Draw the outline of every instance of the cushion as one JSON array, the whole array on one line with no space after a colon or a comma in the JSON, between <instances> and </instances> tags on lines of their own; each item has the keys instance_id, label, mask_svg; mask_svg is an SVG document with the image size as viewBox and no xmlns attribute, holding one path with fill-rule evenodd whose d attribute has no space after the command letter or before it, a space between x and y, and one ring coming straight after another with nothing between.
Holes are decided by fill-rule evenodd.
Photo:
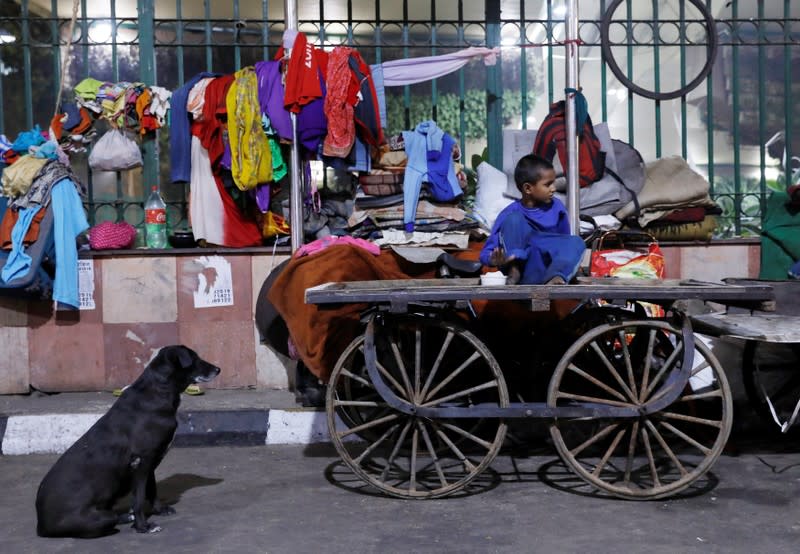
<instances>
[{"instance_id":1,"label":"cushion","mask_svg":"<svg viewBox=\"0 0 800 554\"><path fill-rule=\"evenodd\" d=\"M505 173L495 168L486 162L482 162L477 168L477 187L473 212L476 217L488 228L492 227L497 216L505 207L513 201L504 194L507 186L507 177Z\"/></svg>"}]
</instances>

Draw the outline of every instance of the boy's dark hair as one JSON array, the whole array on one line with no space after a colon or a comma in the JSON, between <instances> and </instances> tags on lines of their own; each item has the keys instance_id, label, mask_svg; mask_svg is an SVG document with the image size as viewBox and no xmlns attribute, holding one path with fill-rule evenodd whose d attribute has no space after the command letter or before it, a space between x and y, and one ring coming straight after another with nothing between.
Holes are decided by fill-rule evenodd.
<instances>
[{"instance_id":1,"label":"boy's dark hair","mask_svg":"<svg viewBox=\"0 0 800 554\"><path fill-rule=\"evenodd\" d=\"M545 159L534 154L529 154L522 157L517 163L514 173L514 177L517 188L522 192L523 184L527 182L535 183L542 179L544 171L553 169L552 163Z\"/></svg>"}]
</instances>

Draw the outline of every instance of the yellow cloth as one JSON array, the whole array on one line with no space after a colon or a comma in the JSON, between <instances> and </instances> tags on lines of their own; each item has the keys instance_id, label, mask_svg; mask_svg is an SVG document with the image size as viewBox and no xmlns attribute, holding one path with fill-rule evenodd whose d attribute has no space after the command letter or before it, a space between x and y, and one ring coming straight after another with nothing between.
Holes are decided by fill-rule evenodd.
<instances>
[{"instance_id":1,"label":"yellow cloth","mask_svg":"<svg viewBox=\"0 0 800 554\"><path fill-rule=\"evenodd\" d=\"M2 177L2 189L3 195L13 198L21 196L27 193L32 183L44 165L51 160L44 158L37 158L30 155L24 155L11 165L3 170Z\"/></svg>"},{"instance_id":2,"label":"yellow cloth","mask_svg":"<svg viewBox=\"0 0 800 554\"><path fill-rule=\"evenodd\" d=\"M234 182L240 190L249 190L259 184L271 181L273 177L272 158L271 151L266 135L263 130L260 106L258 98L257 78L253 67L246 67L234 73L234 80L229 89L226 99L228 118L228 134L231 151L231 171Z\"/></svg>"}]
</instances>

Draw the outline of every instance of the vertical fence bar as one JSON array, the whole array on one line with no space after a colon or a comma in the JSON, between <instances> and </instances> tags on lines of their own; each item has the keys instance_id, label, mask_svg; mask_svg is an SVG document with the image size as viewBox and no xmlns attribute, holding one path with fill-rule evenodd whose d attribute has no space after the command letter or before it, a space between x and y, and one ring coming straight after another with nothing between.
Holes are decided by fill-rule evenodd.
<instances>
[{"instance_id":1,"label":"vertical fence bar","mask_svg":"<svg viewBox=\"0 0 800 554\"><path fill-rule=\"evenodd\" d=\"M234 31L234 66L237 72L241 67L241 60L240 35L241 30L240 23L240 19L239 0L233 0L233 9Z\"/></svg>"},{"instance_id":2,"label":"vertical fence bar","mask_svg":"<svg viewBox=\"0 0 800 554\"><path fill-rule=\"evenodd\" d=\"M119 82L119 68L117 52L117 40L116 0L111 0L110 5L111 45L112 67L112 79L115 83ZM116 198L115 202L116 210L116 221L124 221L125 204L123 201L124 195L121 171L115 171ZM123 112L123 128L126 122L126 117ZM140 36L140 57L142 52L141 47L141 33ZM142 138L142 143L143 147L147 139ZM148 190L145 186L142 190ZM146 85L149 82L145 81Z\"/></svg>"},{"instance_id":3,"label":"vertical fence bar","mask_svg":"<svg viewBox=\"0 0 800 554\"><path fill-rule=\"evenodd\" d=\"M352 47L354 43L353 26L353 21L352 0L347 0L347 23L348 21L347 30L347 42L348 46Z\"/></svg>"},{"instance_id":4,"label":"vertical fence bar","mask_svg":"<svg viewBox=\"0 0 800 554\"><path fill-rule=\"evenodd\" d=\"M458 72L459 100L459 125L460 147L462 155L462 163L467 166L466 153L466 137L467 133L466 124L465 99L466 95L464 70L462 67ZM458 44L463 46L464 40L464 25L463 0L458 0Z\"/></svg>"},{"instance_id":5,"label":"vertical fence bar","mask_svg":"<svg viewBox=\"0 0 800 554\"><path fill-rule=\"evenodd\" d=\"M489 164L495 167L502 167L502 98L503 94L502 81L502 56L498 56L495 66L488 66L486 71L487 77L487 136ZM500 0L485 0L486 20L487 30L486 35L487 47L492 48L500 46L500 33L501 13Z\"/></svg>"},{"instance_id":6,"label":"vertical fence bar","mask_svg":"<svg viewBox=\"0 0 800 554\"><path fill-rule=\"evenodd\" d=\"M212 41L211 12L211 5L210 7L211 0L204 0L205 30L205 46L206 68L206 72L211 72L213 65L213 56L211 47Z\"/></svg>"},{"instance_id":7,"label":"vertical fence bar","mask_svg":"<svg viewBox=\"0 0 800 554\"><path fill-rule=\"evenodd\" d=\"M787 185L791 184L792 171L793 143L793 121L794 101L792 97L792 84L797 76L793 74L792 70L791 55L791 0L784 0L784 50L783 54L784 62L784 125L785 151L786 163L785 172Z\"/></svg>"},{"instance_id":8,"label":"vertical fence bar","mask_svg":"<svg viewBox=\"0 0 800 554\"><path fill-rule=\"evenodd\" d=\"M325 23L325 19L324 0L319 0L319 44L322 48L325 44L326 38Z\"/></svg>"},{"instance_id":9,"label":"vertical fence bar","mask_svg":"<svg viewBox=\"0 0 800 554\"><path fill-rule=\"evenodd\" d=\"M552 104L554 99L554 94L553 77L554 73L553 60L553 42L554 38L553 17L552 0L547 0L546 8L547 22L547 56L548 106Z\"/></svg>"},{"instance_id":10,"label":"vertical fence bar","mask_svg":"<svg viewBox=\"0 0 800 554\"><path fill-rule=\"evenodd\" d=\"M633 80L633 34L632 11L632 2L629 0L626 3L626 25L627 59L627 79ZM628 111L628 142L635 147L634 126L634 110L633 93L628 91L627 105Z\"/></svg>"},{"instance_id":11,"label":"vertical fence bar","mask_svg":"<svg viewBox=\"0 0 800 554\"><path fill-rule=\"evenodd\" d=\"M601 114L602 112L601 121L607 121L608 119L607 86L607 66L601 55L600 73L601 91ZM600 16L603 17L606 11L606 0L601 0L600 5Z\"/></svg>"},{"instance_id":12,"label":"vertical fence bar","mask_svg":"<svg viewBox=\"0 0 800 554\"><path fill-rule=\"evenodd\" d=\"M526 53L527 39L525 17L525 4L524 0L520 0L519 4L520 20L519 18L520 32L520 83L521 105L521 125L522 129L527 129L528 108L527 95L527 90L528 86L527 79L527 64Z\"/></svg>"},{"instance_id":13,"label":"vertical fence bar","mask_svg":"<svg viewBox=\"0 0 800 554\"><path fill-rule=\"evenodd\" d=\"M739 117L740 90L739 73L739 45L740 41L738 15L738 0L732 0L732 20L733 30L731 87L732 91L733 150L734 168L734 217L735 233L739 236L741 229L741 208L742 204L741 191L741 178L740 165L741 161L740 152L741 143Z\"/></svg>"},{"instance_id":14,"label":"vertical fence bar","mask_svg":"<svg viewBox=\"0 0 800 554\"><path fill-rule=\"evenodd\" d=\"M654 70L654 90L660 93L660 25L658 4L658 0L652 0L653 19L652 22L653 50ZM661 100L654 100L654 118L656 150L656 158L660 158L662 149L661 140L662 131L661 118ZM684 3L681 2L681 8Z\"/></svg>"},{"instance_id":15,"label":"vertical fence bar","mask_svg":"<svg viewBox=\"0 0 800 554\"><path fill-rule=\"evenodd\" d=\"M764 6L764 0L758 0L758 34L759 38L758 51L758 125L759 147L759 201L762 220L766 210L766 149L765 145L766 139L766 55L764 45L766 35L764 31L764 19L765 15Z\"/></svg>"},{"instance_id":16,"label":"vertical fence bar","mask_svg":"<svg viewBox=\"0 0 800 554\"><path fill-rule=\"evenodd\" d=\"M431 42L430 51L430 55L436 56L437 52L437 35L435 2L431 2L431 27L430 38ZM438 115L438 90L437 79L431 79L431 94L432 116L433 121L437 121Z\"/></svg>"},{"instance_id":17,"label":"vertical fence bar","mask_svg":"<svg viewBox=\"0 0 800 554\"><path fill-rule=\"evenodd\" d=\"M24 78L24 91L25 113L26 129L31 129L33 126L33 110L32 87L31 62L31 52L29 24L29 4L28 0L21 0L22 27L21 25L22 34L23 64Z\"/></svg>"},{"instance_id":18,"label":"vertical fence bar","mask_svg":"<svg viewBox=\"0 0 800 554\"><path fill-rule=\"evenodd\" d=\"M261 30L262 48L262 60L268 60L269 58L269 4L268 0L262 0L262 26Z\"/></svg>"},{"instance_id":19,"label":"vertical fence bar","mask_svg":"<svg viewBox=\"0 0 800 554\"><path fill-rule=\"evenodd\" d=\"M89 45L88 30L89 32L88 21L87 0L81 0L81 31L82 55L84 70L84 77L88 77L90 72L89 65Z\"/></svg>"},{"instance_id":20,"label":"vertical fence bar","mask_svg":"<svg viewBox=\"0 0 800 554\"><path fill-rule=\"evenodd\" d=\"M682 89L686 84L686 28L686 20L685 3L681 1L679 16L680 21L679 30L680 56L680 79ZM688 154L687 147L687 110L686 112L687 102L686 95L682 95L680 99L681 119L681 148L682 156L685 160Z\"/></svg>"},{"instance_id":21,"label":"vertical fence bar","mask_svg":"<svg viewBox=\"0 0 800 554\"><path fill-rule=\"evenodd\" d=\"M53 70L54 90L56 97L63 86L61 82L61 66L60 43L60 36L58 22L58 4L57 0L51 0L51 21L50 26L53 43L52 49L53 57ZM55 106L55 110L59 110L59 106ZM2 98L0 96L0 106L2 106L1 102Z\"/></svg>"},{"instance_id":22,"label":"vertical fence bar","mask_svg":"<svg viewBox=\"0 0 800 554\"><path fill-rule=\"evenodd\" d=\"M403 57L407 59L409 56L409 47L408 49L409 39L408 10L408 0L403 0L403 29L402 33L403 45ZM411 100L410 95L410 89L409 85L404 85L403 90L404 114L404 129L411 129L411 121L410 104Z\"/></svg>"},{"instance_id":23,"label":"vertical fence bar","mask_svg":"<svg viewBox=\"0 0 800 554\"><path fill-rule=\"evenodd\" d=\"M375 24L373 38L375 45L375 63L378 64L382 63L382 38L380 0L375 0ZM386 125L386 121L382 122L384 128Z\"/></svg>"},{"instance_id":24,"label":"vertical fence bar","mask_svg":"<svg viewBox=\"0 0 800 554\"><path fill-rule=\"evenodd\" d=\"M707 154L707 166L708 180L710 184L710 193L713 197L715 189L715 182L714 151L715 146L714 135L714 113L713 90L713 78L706 78L706 106ZM706 9L711 9L712 0L706 0ZM716 33L716 28L709 29L709 33Z\"/></svg>"},{"instance_id":25,"label":"vertical fence bar","mask_svg":"<svg viewBox=\"0 0 800 554\"><path fill-rule=\"evenodd\" d=\"M176 21L175 26L176 38L176 47L177 69L178 75L177 86L180 87L185 83L184 68L183 30L182 7L182 0L176 0Z\"/></svg>"}]
</instances>

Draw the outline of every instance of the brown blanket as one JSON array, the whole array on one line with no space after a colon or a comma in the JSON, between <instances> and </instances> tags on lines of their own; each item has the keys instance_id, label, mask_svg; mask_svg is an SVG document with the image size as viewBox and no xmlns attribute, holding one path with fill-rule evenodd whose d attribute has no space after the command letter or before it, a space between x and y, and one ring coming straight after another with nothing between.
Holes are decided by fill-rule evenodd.
<instances>
[{"instance_id":1,"label":"brown blanket","mask_svg":"<svg viewBox=\"0 0 800 554\"><path fill-rule=\"evenodd\" d=\"M271 287L268 298L286 323L293 342L302 360L312 373L326 382L340 354L360 331L359 314L366 308L366 304L347 304L330 307L305 304L304 295L307 288L330 282L419 278L430 278L434 276L435 264L411 264L390 250L382 250L378 257L360 248L348 245L334 245L312 255L291 260Z\"/></svg>"},{"instance_id":2,"label":"brown blanket","mask_svg":"<svg viewBox=\"0 0 800 554\"><path fill-rule=\"evenodd\" d=\"M414 264L397 255L391 250L382 250L380 256L375 256L360 248L349 245L335 245L310 256L291 259L272 285L267 296L285 322L292 340L301 359L311 372L323 381L327 382L338 358L350 342L362 331L359 319L367 304L322 305L305 304L305 289L325 283L367 280L392 280L435 277L435 264ZM522 359L530 355L530 330L535 327L550 327L574 308L577 300L552 301L550 312L531 312L524 303L509 301L474 301L473 305L483 331L480 336L493 348L507 352L518 348L523 351ZM470 249L454 254L459 258L476 260L482 243L471 243Z\"/></svg>"}]
</instances>

